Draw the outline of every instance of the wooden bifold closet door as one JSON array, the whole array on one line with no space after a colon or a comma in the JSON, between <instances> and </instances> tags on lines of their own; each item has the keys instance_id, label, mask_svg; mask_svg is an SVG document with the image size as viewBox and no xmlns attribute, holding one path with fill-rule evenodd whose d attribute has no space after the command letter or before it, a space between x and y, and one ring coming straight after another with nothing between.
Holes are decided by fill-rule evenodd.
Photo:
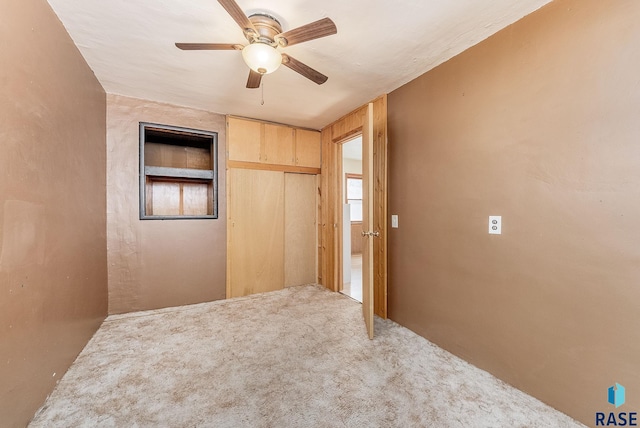
<instances>
[{"instance_id":1,"label":"wooden bifold closet door","mask_svg":"<svg viewBox=\"0 0 640 428\"><path fill-rule=\"evenodd\" d=\"M228 298L282 289L284 280L284 172L242 169L229 169L228 174L229 185L228 222Z\"/></svg>"},{"instance_id":2,"label":"wooden bifold closet door","mask_svg":"<svg viewBox=\"0 0 640 428\"><path fill-rule=\"evenodd\" d=\"M317 176L277 171L229 168L228 173L228 263L227 294L228 298L281 289L285 287L317 282Z\"/></svg>"},{"instance_id":3,"label":"wooden bifold closet door","mask_svg":"<svg viewBox=\"0 0 640 428\"><path fill-rule=\"evenodd\" d=\"M316 175L285 173L285 255L284 259L285 287L313 283L317 283L317 228L316 224L317 204L317 179Z\"/></svg>"}]
</instances>

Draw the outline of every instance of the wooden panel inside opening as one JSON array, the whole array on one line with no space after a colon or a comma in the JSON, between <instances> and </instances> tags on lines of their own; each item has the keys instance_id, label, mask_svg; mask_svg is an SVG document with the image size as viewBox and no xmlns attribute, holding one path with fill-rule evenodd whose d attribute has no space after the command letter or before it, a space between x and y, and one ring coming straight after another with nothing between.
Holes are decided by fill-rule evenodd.
<instances>
[{"instance_id":1,"label":"wooden panel inside opening","mask_svg":"<svg viewBox=\"0 0 640 428\"><path fill-rule=\"evenodd\" d=\"M212 158L210 148L204 148L152 143L147 142L144 148L145 166L151 166L181 168L208 170L212 169Z\"/></svg>"},{"instance_id":2,"label":"wooden panel inside opening","mask_svg":"<svg viewBox=\"0 0 640 428\"><path fill-rule=\"evenodd\" d=\"M159 216L201 216L213 214L213 206L212 183L208 181L185 180L165 179L161 177L147 177L146 184L146 211L147 215Z\"/></svg>"}]
</instances>

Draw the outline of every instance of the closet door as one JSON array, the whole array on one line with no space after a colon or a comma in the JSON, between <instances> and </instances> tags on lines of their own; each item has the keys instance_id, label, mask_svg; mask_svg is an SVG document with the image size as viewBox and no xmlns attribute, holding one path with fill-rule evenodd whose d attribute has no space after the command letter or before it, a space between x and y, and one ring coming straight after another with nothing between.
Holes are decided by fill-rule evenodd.
<instances>
[{"instance_id":1,"label":"closet door","mask_svg":"<svg viewBox=\"0 0 640 428\"><path fill-rule=\"evenodd\" d=\"M264 124L264 154L262 161L269 164L286 165L294 165L294 132L292 128L278 125Z\"/></svg>"},{"instance_id":2,"label":"closet door","mask_svg":"<svg viewBox=\"0 0 640 428\"><path fill-rule=\"evenodd\" d=\"M321 168L321 134L316 131L312 131L297 129L296 132L296 142L295 146L296 156L296 165L306 167Z\"/></svg>"},{"instance_id":3,"label":"closet door","mask_svg":"<svg viewBox=\"0 0 640 428\"><path fill-rule=\"evenodd\" d=\"M313 283L317 283L317 228L316 224L317 208L317 180L315 175L285 173L285 219L284 240L285 256L284 263L285 287Z\"/></svg>"},{"instance_id":4,"label":"closet door","mask_svg":"<svg viewBox=\"0 0 640 428\"><path fill-rule=\"evenodd\" d=\"M228 152L229 160L237 161L256 162L261 162L262 123L230 117L227 120L227 132Z\"/></svg>"},{"instance_id":5,"label":"closet door","mask_svg":"<svg viewBox=\"0 0 640 428\"><path fill-rule=\"evenodd\" d=\"M230 168L228 172L229 187L228 202L228 298L282 289L284 281L284 172Z\"/></svg>"}]
</instances>

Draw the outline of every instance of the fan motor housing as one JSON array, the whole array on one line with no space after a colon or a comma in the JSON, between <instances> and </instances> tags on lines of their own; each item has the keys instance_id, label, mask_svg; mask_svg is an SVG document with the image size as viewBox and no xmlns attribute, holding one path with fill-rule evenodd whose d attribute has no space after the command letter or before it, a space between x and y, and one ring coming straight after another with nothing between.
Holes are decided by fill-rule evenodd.
<instances>
[{"instance_id":1,"label":"fan motor housing","mask_svg":"<svg viewBox=\"0 0 640 428\"><path fill-rule=\"evenodd\" d=\"M252 31L245 31L245 36L249 42L258 41L272 45L278 45L275 41L275 36L282 33L282 27L278 20L274 17L265 13L257 13L249 16L249 19L256 29L258 33L257 38Z\"/></svg>"}]
</instances>

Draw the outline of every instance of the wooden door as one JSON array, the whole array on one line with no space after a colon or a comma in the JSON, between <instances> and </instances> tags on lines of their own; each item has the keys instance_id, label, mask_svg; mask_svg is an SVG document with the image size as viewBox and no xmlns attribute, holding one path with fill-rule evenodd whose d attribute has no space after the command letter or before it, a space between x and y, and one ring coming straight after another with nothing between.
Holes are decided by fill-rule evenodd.
<instances>
[{"instance_id":1,"label":"wooden door","mask_svg":"<svg viewBox=\"0 0 640 428\"><path fill-rule=\"evenodd\" d=\"M284 286L287 287L306 284L315 283L317 276L317 232L316 225L317 203L317 181L315 175L291 173L285 173L285 235Z\"/></svg>"},{"instance_id":2,"label":"wooden door","mask_svg":"<svg viewBox=\"0 0 640 428\"><path fill-rule=\"evenodd\" d=\"M271 164L284 165L294 165L294 140L293 136L294 132L292 128L280 125L264 124L264 153L263 162Z\"/></svg>"},{"instance_id":3,"label":"wooden door","mask_svg":"<svg viewBox=\"0 0 640 428\"><path fill-rule=\"evenodd\" d=\"M363 246L362 277L363 296L362 307L364 320L369 338L373 340L374 332L374 240L380 232L374 230L374 192L373 179L374 175L373 160L373 103L369 103L367 109L363 125L362 142L363 164Z\"/></svg>"},{"instance_id":4,"label":"wooden door","mask_svg":"<svg viewBox=\"0 0 640 428\"><path fill-rule=\"evenodd\" d=\"M228 298L282 289L284 281L284 172L230 168L228 172L229 187L228 202L228 263L227 294Z\"/></svg>"},{"instance_id":5,"label":"wooden door","mask_svg":"<svg viewBox=\"0 0 640 428\"><path fill-rule=\"evenodd\" d=\"M229 160L237 161L256 162L261 162L261 156L262 124L259 122L240 119L232 117L228 117L227 124L227 136Z\"/></svg>"},{"instance_id":6,"label":"wooden door","mask_svg":"<svg viewBox=\"0 0 640 428\"><path fill-rule=\"evenodd\" d=\"M296 141L295 145L296 157L296 165L304 167L308 167L321 168L321 136L319 132L300 129L296 129Z\"/></svg>"}]
</instances>

